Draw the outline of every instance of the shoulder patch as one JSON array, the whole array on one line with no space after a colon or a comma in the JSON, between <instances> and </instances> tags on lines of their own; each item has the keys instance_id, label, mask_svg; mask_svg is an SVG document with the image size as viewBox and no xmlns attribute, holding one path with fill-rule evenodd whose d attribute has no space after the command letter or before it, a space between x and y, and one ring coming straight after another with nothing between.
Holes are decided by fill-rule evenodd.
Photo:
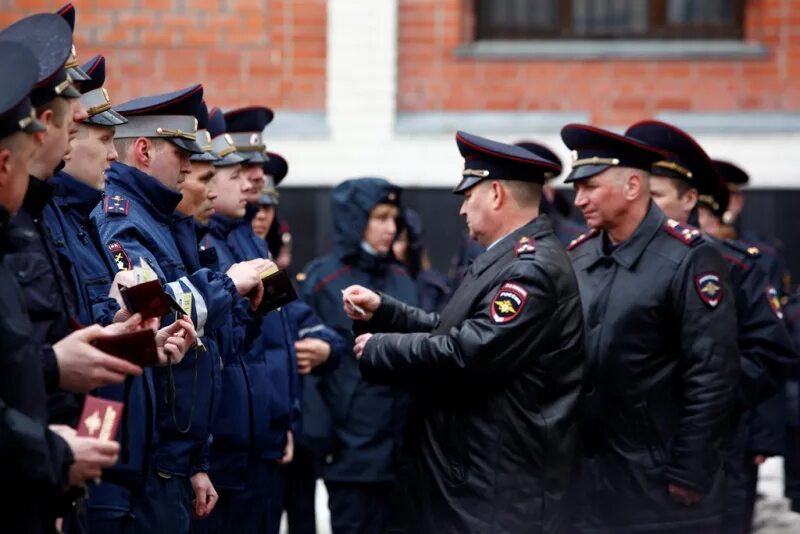
<instances>
[{"instance_id":1,"label":"shoulder patch","mask_svg":"<svg viewBox=\"0 0 800 534\"><path fill-rule=\"evenodd\" d=\"M518 256L528 253L533 253L535 250L535 240L533 236L522 236L518 241L515 246L515 255Z\"/></svg>"},{"instance_id":2,"label":"shoulder patch","mask_svg":"<svg viewBox=\"0 0 800 534\"><path fill-rule=\"evenodd\" d=\"M766 296L770 305L770 306L776 315L782 321L784 317L783 310L781 300L776 289L772 285L768 285L766 291Z\"/></svg>"},{"instance_id":3,"label":"shoulder patch","mask_svg":"<svg viewBox=\"0 0 800 534\"><path fill-rule=\"evenodd\" d=\"M108 215L118 215L127 216L129 209L129 201L120 195L116 194L112 196L106 196L104 199L104 212Z\"/></svg>"},{"instance_id":4,"label":"shoulder patch","mask_svg":"<svg viewBox=\"0 0 800 534\"><path fill-rule=\"evenodd\" d=\"M498 324L507 323L518 317L526 302L528 294L527 290L518 284L508 281L503 284L495 295L492 300L490 313L493 321Z\"/></svg>"},{"instance_id":5,"label":"shoulder patch","mask_svg":"<svg viewBox=\"0 0 800 534\"><path fill-rule=\"evenodd\" d=\"M706 272L697 275L694 280L696 290L701 300L707 305L712 308L716 308L722 300L723 294L723 290L718 272Z\"/></svg>"},{"instance_id":6,"label":"shoulder patch","mask_svg":"<svg viewBox=\"0 0 800 534\"><path fill-rule=\"evenodd\" d=\"M582 234L570 242L570 243L566 249L570 251L574 249L596 235L597 235L598 231L593 229L586 233Z\"/></svg>"},{"instance_id":7,"label":"shoulder patch","mask_svg":"<svg viewBox=\"0 0 800 534\"><path fill-rule=\"evenodd\" d=\"M689 246L693 245L702 239L701 233L698 229L682 225L673 219L668 219L662 227L667 234Z\"/></svg>"},{"instance_id":8,"label":"shoulder patch","mask_svg":"<svg viewBox=\"0 0 800 534\"><path fill-rule=\"evenodd\" d=\"M118 241L109 241L107 246L113 257L115 264L120 271L129 270L133 268L132 264L126 252L122 246Z\"/></svg>"}]
</instances>

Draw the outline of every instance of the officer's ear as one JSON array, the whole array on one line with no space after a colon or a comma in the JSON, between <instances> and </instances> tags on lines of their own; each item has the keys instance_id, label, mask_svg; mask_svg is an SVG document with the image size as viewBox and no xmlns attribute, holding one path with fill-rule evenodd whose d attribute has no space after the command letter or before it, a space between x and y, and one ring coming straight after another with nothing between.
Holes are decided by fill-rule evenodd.
<instances>
[{"instance_id":1,"label":"officer's ear","mask_svg":"<svg viewBox=\"0 0 800 534\"><path fill-rule=\"evenodd\" d=\"M496 180L491 181L490 199L493 207L498 208L506 201L508 194L506 190L501 182Z\"/></svg>"},{"instance_id":2,"label":"officer's ear","mask_svg":"<svg viewBox=\"0 0 800 534\"><path fill-rule=\"evenodd\" d=\"M626 199L630 201L638 198L645 194L649 197L649 192L645 182L646 178L641 173L632 169L628 172L624 182L623 189Z\"/></svg>"},{"instance_id":3,"label":"officer's ear","mask_svg":"<svg viewBox=\"0 0 800 534\"><path fill-rule=\"evenodd\" d=\"M2 147L0 150L0 188L4 188L8 186L8 182L11 175L11 149L7 147Z\"/></svg>"},{"instance_id":4,"label":"officer's ear","mask_svg":"<svg viewBox=\"0 0 800 534\"><path fill-rule=\"evenodd\" d=\"M133 154L136 162L146 168L150 166L154 149L154 147L150 140L144 137L138 137L133 144Z\"/></svg>"}]
</instances>

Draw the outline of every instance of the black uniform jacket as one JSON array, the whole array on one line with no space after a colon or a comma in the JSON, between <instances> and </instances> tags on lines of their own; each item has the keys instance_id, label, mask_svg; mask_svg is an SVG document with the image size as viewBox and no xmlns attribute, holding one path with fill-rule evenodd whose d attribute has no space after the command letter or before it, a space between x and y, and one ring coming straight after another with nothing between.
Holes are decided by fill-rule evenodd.
<instances>
[{"instance_id":1,"label":"black uniform jacket","mask_svg":"<svg viewBox=\"0 0 800 534\"><path fill-rule=\"evenodd\" d=\"M631 237L606 255L604 231L588 234L571 245L570 253L580 287L586 326L587 362L583 410L585 455L580 483L587 498L582 525L589 532L643 532L711 526L720 520L724 499L720 447L732 431L739 366L735 304L729 274L722 256L697 232L668 219L654 203ZM674 503L667 490L670 483L705 494L699 504L689 507Z\"/></svg>"},{"instance_id":2,"label":"black uniform jacket","mask_svg":"<svg viewBox=\"0 0 800 534\"><path fill-rule=\"evenodd\" d=\"M577 422L576 417L584 357L582 317L576 280L563 246L553 232L550 220L543 214L499 241L475 259L461 284L441 315L429 314L386 297L369 325L374 331L413 332L375 334L367 344L360 365L363 376L370 381L404 383L416 388L415 413L409 424L409 462L410 532L484 533L557 532L566 520L563 496L575 463Z\"/></svg>"},{"instance_id":3,"label":"black uniform jacket","mask_svg":"<svg viewBox=\"0 0 800 534\"><path fill-rule=\"evenodd\" d=\"M0 470L6 495L0 502L1 531L33 533L53 531L57 502L68 481L69 468L72 462L72 455L66 442L47 429L47 414L44 378L31 323L29 319L24 296L15 278L2 260L12 246L7 212L0 206ZM17 235L15 242L24 241L24 236Z\"/></svg>"}]
</instances>

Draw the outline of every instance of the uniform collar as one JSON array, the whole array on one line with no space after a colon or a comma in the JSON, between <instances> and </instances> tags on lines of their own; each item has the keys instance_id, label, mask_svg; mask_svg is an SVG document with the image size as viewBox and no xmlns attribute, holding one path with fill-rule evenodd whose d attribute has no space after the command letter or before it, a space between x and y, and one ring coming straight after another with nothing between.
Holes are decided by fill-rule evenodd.
<instances>
[{"instance_id":1,"label":"uniform collar","mask_svg":"<svg viewBox=\"0 0 800 534\"><path fill-rule=\"evenodd\" d=\"M479 275L503 256L509 252L513 253L515 244L519 239L525 236L533 236L535 239L553 231L552 225L549 216L541 214L534 219L503 237L500 241L495 243L490 249L485 251L478 256L474 261L471 268L475 275Z\"/></svg>"},{"instance_id":2,"label":"uniform collar","mask_svg":"<svg viewBox=\"0 0 800 534\"><path fill-rule=\"evenodd\" d=\"M259 204L249 203L246 206L246 211L243 220L248 223L251 223L254 218L261 208Z\"/></svg>"},{"instance_id":3,"label":"uniform collar","mask_svg":"<svg viewBox=\"0 0 800 534\"><path fill-rule=\"evenodd\" d=\"M209 234L211 228L207 225L202 224L195 220L194 223L194 228L198 243Z\"/></svg>"},{"instance_id":4,"label":"uniform collar","mask_svg":"<svg viewBox=\"0 0 800 534\"><path fill-rule=\"evenodd\" d=\"M45 207L52 198L53 194L53 187L48 183L33 176L29 176L29 184L23 202L23 206L32 216L36 218L40 217Z\"/></svg>"},{"instance_id":5,"label":"uniform collar","mask_svg":"<svg viewBox=\"0 0 800 534\"><path fill-rule=\"evenodd\" d=\"M92 210L102 199L103 192L88 185L76 179L71 175L64 171L60 171L53 176L48 182L54 187L53 197L58 205L72 208L81 213L88 216Z\"/></svg>"},{"instance_id":6,"label":"uniform collar","mask_svg":"<svg viewBox=\"0 0 800 534\"><path fill-rule=\"evenodd\" d=\"M643 253L646 248L664 224L666 217L654 202L650 201L648 212L632 235L625 241L619 244L610 255L615 261L627 269L631 269ZM591 244L586 245L593 247L592 252L595 256L593 263L604 257L603 248L603 234L591 240Z\"/></svg>"},{"instance_id":7,"label":"uniform collar","mask_svg":"<svg viewBox=\"0 0 800 534\"><path fill-rule=\"evenodd\" d=\"M216 237L224 240L231 231L233 230L240 219L234 219L222 215L216 214L211 217L209 224L210 233Z\"/></svg>"},{"instance_id":8,"label":"uniform collar","mask_svg":"<svg viewBox=\"0 0 800 534\"><path fill-rule=\"evenodd\" d=\"M151 214L156 218L164 222L169 222L182 198L181 193L168 188L153 177L135 168L119 162L113 162L110 169L107 173L108 183L121 190L131 198L148 207Z\"/></svg>"}]
</instances>

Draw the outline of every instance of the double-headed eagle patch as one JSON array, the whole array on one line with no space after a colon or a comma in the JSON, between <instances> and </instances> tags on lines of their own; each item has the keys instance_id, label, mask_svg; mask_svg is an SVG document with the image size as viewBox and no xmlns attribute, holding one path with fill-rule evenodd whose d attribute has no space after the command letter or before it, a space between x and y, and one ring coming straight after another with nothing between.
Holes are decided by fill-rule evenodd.
<instances>
[{"instance_id":1,"label":"double-headed eagle patch","mask_svg":"<svg viewBox=\"0 0 800 534\"><path fill-rule=\"evenodd\" d=\"M713 272L699 274L695 278L695 286L698 294L703 302L712 308L716 308L721 301L723 296L723 290L720 278L718 274Z\"/></svg>"},{"instance_id":2,"label":"double-headed eagle patch","mask_svg":"<svg viewBox=\"0 0 800 534\"><path fill-rule=\"evenodd\" d=\"M523 308L527 299L528 293L523 287L515 283L509 282L505 282L501 287L492 300L491 309L491 316L493 321L498 324L508 323L514 319L519 315Z\"/></svg>"}]
</instances>

